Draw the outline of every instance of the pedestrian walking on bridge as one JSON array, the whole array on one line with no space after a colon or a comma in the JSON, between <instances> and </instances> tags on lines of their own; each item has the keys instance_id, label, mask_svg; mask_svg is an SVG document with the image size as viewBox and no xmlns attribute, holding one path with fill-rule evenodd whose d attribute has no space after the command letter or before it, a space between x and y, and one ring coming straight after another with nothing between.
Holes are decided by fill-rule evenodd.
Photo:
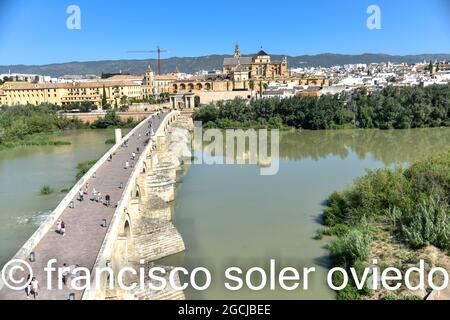
<instances>
[{"instance_id":1,"label":"pedestrian walking on bridge","mask_svg":"<svg viewBox=\"0 0 450 320\"><path fill-rule=\"evenodd\" d=\"M109 194L108 193L105 197L105 205L108 207L110 207L111 203L111 198Z\"/></svg>"},{"instance_id":2,"label":"pedestrian walking on bridge","mask_svg":"<svg viewBox=\"0 0 450 320\"><path fill-rule=\"evenodd\" d=\"M30 292L34 299L36 299L37 298L39 290L40 290L40 286L38 280L34 277L33 276L31 283L30 282L31 288Z\"/></svg>"},{"instance_id":3,"label":"pedestrian walking on bridge","mask_svg":"<svg viewBox=\"0 0 450 320\"><path fill-rule=\"evenodd\" d=\"M91 201L95 201L96 200L97 192L95 188L93 188L92 192Z\"/></svg>"},{"instance_id":4,"label":"pedestrian walking on bridge","mask_svg":"<svg viewBox=\"0 0 450 320\"><path fill-rule=\"evenodd\" d=\"M60 233L64 238L66 230L66 226L64 221L61 222L61 228Z\"/></svg>"}]
</instances>

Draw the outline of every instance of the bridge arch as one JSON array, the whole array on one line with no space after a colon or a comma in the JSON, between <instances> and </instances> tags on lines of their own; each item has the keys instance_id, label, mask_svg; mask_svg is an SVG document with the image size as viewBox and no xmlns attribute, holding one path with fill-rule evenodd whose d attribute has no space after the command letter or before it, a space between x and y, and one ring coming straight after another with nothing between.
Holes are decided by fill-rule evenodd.
<instances>
[{"instance_id":1,"label":"bridge arch","mask_svg":"<svg viewBox=\"0 0 450 320\"><path fill-rule=\"evenodd\" d=\"M131 218L129 214L130 213L126 213L125 220L123 225L123 229L122 232L123 236L127 238L128 242L129 241L131 240L132 230Z\"/></svg>"},{"instance_id":2,"label":"bridge arch","mask_svg":"<svg viewBox=\"0 0 450 320\"><path fill-rule=\"evenodd\" d=\"M142 173L145 174L147 171L147 164L145 160L143 163Z\"/></svg>"},{"instance_id":3,"label":"bridge arch","mask_svg":"<svg viewBox=\"0 0 450 320\"><path fill-rule=\"evenodd\" d=\"M140 187L138 182L137 181L135 186L131 191L131 199L136 199L140 201L143 194Z\"/></svg>"}]
</instances>

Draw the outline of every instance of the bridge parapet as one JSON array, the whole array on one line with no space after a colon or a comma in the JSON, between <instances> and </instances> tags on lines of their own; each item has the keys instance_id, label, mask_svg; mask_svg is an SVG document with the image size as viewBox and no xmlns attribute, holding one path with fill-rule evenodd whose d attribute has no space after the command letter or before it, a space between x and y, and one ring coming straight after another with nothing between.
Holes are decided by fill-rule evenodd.
<instances>
[{"instance_id":1,"label":"bridge parapet","mask_svg":"<svg viewBox=\"0 0 450 320\"><path fill-rule=\"evenodd\" d=\"M157 151L163 152L166 148L166 136L168 128L179 115L180 111L171 111L164 119L154 135L140 155L134 167L130 178L126 184L120 200L114 214L93 268L95 270L113 265L114 270L119 266L128 265L132 259L129 248L135 249L139 247L137 254L144 252L143 245L154 246L148 250L158 253L156 256L164 256L165 252L155 252L160 250L164 251L166 244L153 241L154 236L160 232L167 235L168 242L166 246L172 246L172 242L176 242L171 253L175 253L184 250L184 243L173 225L166 219L160 219L157 230L148 235L144 234L137 224L145 224L150 217L145 217L141 211L148 209L148 204L155 195L150 194L152 190L148 186L148 177L155 174L154 169L158 162ZM107 279L105 274L101 274L101 279L97 279L94 271L91 277L91 289L84 292L82 299L86 300L99 299L105 299L108 294L106 289ZM175 181L170 181L172 192L172 201ZM98 282L102 284L101 289L94 286ZM136 237L145 238L138 242L134 241ZM152 254L147 254L143 259L148 258Z\"/></svg>"}]
</instances>

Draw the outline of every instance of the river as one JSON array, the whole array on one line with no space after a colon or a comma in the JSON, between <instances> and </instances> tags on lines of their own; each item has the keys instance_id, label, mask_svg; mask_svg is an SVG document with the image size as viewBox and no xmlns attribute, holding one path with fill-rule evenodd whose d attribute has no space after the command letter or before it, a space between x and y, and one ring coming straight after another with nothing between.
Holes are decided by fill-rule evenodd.
<instances>
[{"instance_id":1,"label":"river","mask_svg":"<svg viewBox=\"0 0 450 320\"><path fill-rule=\"evenodd\" d=\"M442 129L422 129L391 131L361 130L284 132L281 135L279 174L272 176L261 176L259 167L250 165L191 165L181 179L174 204L174 222L184 239L187 251L158 262L195 268L203 265L211 270L214 281L210 288L202 293L188 288L186 295L188 299L334 299L334 293L327 288L325 277L329 263L326 248L327 240L315 241L313 237L320 224L320 216L323 202L334 190L342 190L368 169L407 164L431 153L450 149L450 128ZM0 265L6 262L36 229L39 224L64 196L59 190L70 187L74 181L76 166L80 162L99 158L110 146L105 145L105 139L113 137L113 131L100 131L82 130L63 134L61 139L72 141L71 146L17 148L0 152ZM317 271L310 279L308 291L300 289L290 292L278 288L273 291L267 289L257 292L246 290L231 292L224 289L223 271L230 266L237 266L243 269L254 266L268 267L270 259L275 259L278 266L290 266L300 269L304 267L316 267ZM39 196L39 189L46 184L55 189L56 193L49 196Z\"/></svg>"},{"instance_id":2,"label":"river","mask_svg":"<svg viewBox=\"0 0 450 320\"><path fill-rule=\"evenodd\" d=\"M187 249L184 253L165 259L161 262L186 266L190 269L205 265L212 273L213 283L208 291L200 292L190 289L186 291L187 299L334 299L335 295L326 285L326 274L330 263L325 246L328 240L313 240L317 228L321 228L320 219L324 201L333 191L342 190L369 169L405 165L431 153L450 149L450 128L389 131L367 130L317 131L287 132L281 133L279 173L273 176L261 176L258 166L244 165L191 165L177 190L174 212L174 220L185 241ZM235 292L227 291L224 287L224 270L235 265L244 270L256 266L263 267L268 274L269 259L275 259L279 266L292 266L299 270L305 267L316 267L316 271L310 279L308 290L297 289L291 292L282 289L253 292L246 290Z\"/></svg>"}]
</instances>

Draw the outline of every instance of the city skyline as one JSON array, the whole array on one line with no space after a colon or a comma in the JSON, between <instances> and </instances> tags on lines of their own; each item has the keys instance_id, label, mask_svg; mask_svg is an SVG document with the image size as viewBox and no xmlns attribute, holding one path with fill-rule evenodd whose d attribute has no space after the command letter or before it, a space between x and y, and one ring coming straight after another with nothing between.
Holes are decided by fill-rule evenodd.
<instances>
[{"instance_id":1,"label":"city skyline","mask_svg":"<svg viewBox=\"0 0 450 320\"><path fill-rule=\"evenodd\" d=\"M74 61L127 60L156 58L155 54L129 54L129 50L154 50L158 45L171 51L161 58L194 57L215 54L232 54L230 47L239 41L244 55L254 53L262 47L271 54L285 54L290 56L313 55L324 53L350 54L375 53L398 55L438 53L450 53L450 39L446 36L450 30L449 3L444 0L424 1L398 1L394 3L384 0L374 1L323 1L320 5L303 2L291 1L279 6L271 4L271 9L267 10L268 1L239 4L234 1L223 3L201 3L195 6L184 3L173 3L169 10L166 3L150 3L109 1L106 7L104 0L93 3L82 0L74 4L80 8L80 29L71 30L67 28L67 8L75 3L67 1L49 2L42 11L42 1L3 1L0 5L0 18L3 23L3 29L0 33L0 47L7 49L0 51L0 65L10 65L19 64L36 65ZM380 7L381 13L381 29L370 30L367 26L367 8L374 4ZM255 19L241 19L251 12Z\"/></svg>"}]
</instances>

